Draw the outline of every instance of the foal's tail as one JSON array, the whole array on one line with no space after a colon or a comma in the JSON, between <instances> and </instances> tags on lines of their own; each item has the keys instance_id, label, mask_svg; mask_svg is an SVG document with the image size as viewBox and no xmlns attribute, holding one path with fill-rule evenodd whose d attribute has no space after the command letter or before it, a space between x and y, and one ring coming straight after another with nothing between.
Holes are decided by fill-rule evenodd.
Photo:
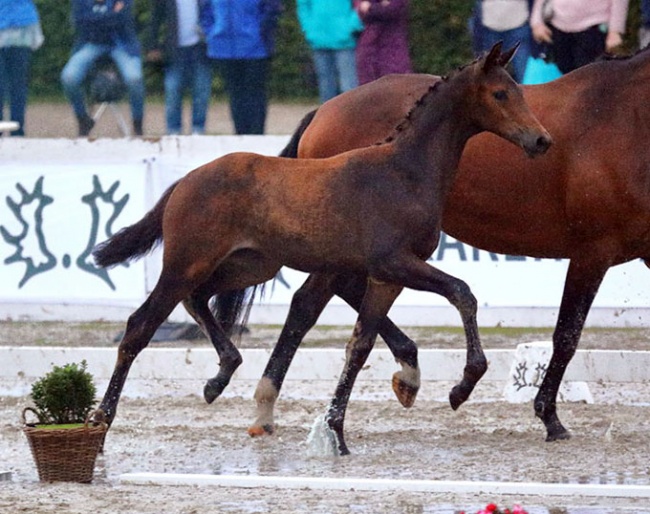
<instances>
[{"instance_id":1,"label":"foal's tail","mask_svg":"<svg viewBox=\"0 0 650 514\"><path fill-rule=\"evenodd\" d=\"M162 217L167 203L178 182L170 186L157 203L141 220L130 226L123 228L106 241L96 246L92 253L97 265L103 268L113 266L125 262L138 259L146 254L162 241L163 236L162 229Z\"/></svg>"},{"instance_id":2,"label":"foal's tail","mask_svg":"<svg viewBox=\"0 0 650 514\"><path fill-rule=\"evenodd\" d=\"M291 137L288 143L280 153L278 157L297 158L298 147L301 138L307 128L313 119L318 109L314 109L304 116L297 128Z\"/></svg>"}]
</instances>

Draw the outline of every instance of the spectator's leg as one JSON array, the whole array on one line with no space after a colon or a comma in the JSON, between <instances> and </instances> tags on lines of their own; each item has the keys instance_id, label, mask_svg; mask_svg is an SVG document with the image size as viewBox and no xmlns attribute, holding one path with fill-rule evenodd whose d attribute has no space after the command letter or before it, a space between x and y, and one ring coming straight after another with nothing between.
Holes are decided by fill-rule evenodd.
<instances>
[{"instance_id":1,"label":"spectator's leg","mask_svg":"<svg viewBox=\"0 0 650 514\"><path fill-rule=\"evenodd\" d=\"M207 56L205 47L202 43L192 47L192 51L190 73L192 73L192 134L205 134L205 129L207 112L211 94L212 78L212 70L210 61Z\"/></svg>"},{"instance_id":2,"label":"spectator's leg","mask_svg":"<svg viewBox=\"0 0 650 514\"><path fill-rule=\"evenodd\" d=\"M61 74L61 80L65 94L71 104L72 107L79 124L79 136L87 136L95 123L88 114L86 109L84 96L83 83L88 73L95 62L100 56L108 53L109 49L103 46L91 44L84 44L72 55L64 67Z\"/></svg>"},{"instance_id":3,"label":"spectator's leg","mask_svg":"<svg viewBox=\"0 0 650 514\"><path fill-rule=\"evenodd\" d=\"M29 70L32 50L28 47L6 47L8 57L7 62L8 79L7 83L10 102L10 119L19 123L19 129L13 132L12 135L17 136L24 136L25 115L27 100L27 95L29 80Z\"/></svg>"},{"instance_id":4,"label":"spectator's leg","mask_svg":"<svg viewBox=\"0 0 650 514\"><path fill-rule=\"evenodd\" d=\"M593 26L586 30L575 34L574 37L575 39L573 55L575 68L577 68L593 62L605 52L606 42L606 32L598 26Z\"/></svg>"},{"instance_id":5,"label":"spectator's leg","mask_svg":"<svg viewBox=\"0 0 650 514\"><path fill-rule=\"evenodd\" d=\"M230 105L231 113L237 134L263 134L267 108L267 83L270 59L225 59L219 61L220 69L227 91L230 97Z\"/></svg>"},{"instance_id":6,"label":"spectator's leg","mask_svg":"<svg viewBox=\"0 0 650 514\"><path fill-rule=\"evenodd\" d=\"M133 123L134 132L136 136L143 135L144 98L145 94L142 66L142 61L139 55L135 56L131 55L121 48L114 48L110 54L118 69L128 89Z\"/></svg>"},{"instance_id":7,"label":"spectator's leg","mask_svg":"<svg viewBox=\"0 0 650 514\"><path fill-rule=\"evenodd\" d=\"M229 98L229 105L231 117L235 128L235 133L239 134L243 133L244 127L240 112L240 96L242 92L239 86L239 81L241 74L239 70L241 61L233 59L220 59L216 61L219 73L224 83L224 87Z\"/></svg>"},{"instance_id":8,"label":"spectator's leg","mask_svg":"<svg viewBox=\"0 0 650 514\"><path fill-rule=\"evenodd\" d=\"M7 62L8 58L8 53L6 48L0 47L0 120L4 120L4 101L6 93L8 89L8 76L10 72L10 69Z\"/></svg>"},{"instance_id":9,"label":"spectator's leg","mask_svg":"<svg viewBox=\"0 0 650 514\"><path fill-rule=\"evenodd\" d=\"M312 54L318 83L319 95L320 102L323 103L337 95L339 92L337 84L337 78L335 58L335 51L331 50L313 50Z\"/></svg>"},{"instance_id":10,"label":"spectator's leg","mask_svg":"<svg viewBox=\"0 0 650 514\"><path fill-rule=\"evenodd\" d=\"M249 134L264 134L267 111L268 83L270 68L270 59L252 59L247 62L245 77L246 75L247 93L246 108L249 121Z\"/></svg>"},{"instance_id":11,"label":"spectator's leg","mask_svg":"<svg viewBox=\"0 0 650 514\"><path fill-rule=\"evenodd\" d=\"M573 50L575 42L573 34L561 31L552 25L551 26L553 43L550 47L550 49L553 59L560 71L564 74L568 73L574 70L576 66L574 61Z\"/></svg>"},{"instance_id":12,"label":"spectator's leg","mask_svg":"<svg viewBox=\"0 0 650 514\"><path fill-rule=\"evenodd\" d=\"M358 82L356 64L355 49L343 49L335 52L335 58L341 93L353 89L358 86Z\"/></svg>"},{"instance_id":13,"label":"spectator's leg","mask_svg":"<svg viewBox=\"0 0 650 514\"><path fill-rule=\"evenodd\" d=\"M166 127L167 134L172 135L177 135L182 133L182 111L183 89L182 79L183 71L183 56L178 50L174 59L167 63L164 74L165 105Z\"/></svg>"}]
</instances>

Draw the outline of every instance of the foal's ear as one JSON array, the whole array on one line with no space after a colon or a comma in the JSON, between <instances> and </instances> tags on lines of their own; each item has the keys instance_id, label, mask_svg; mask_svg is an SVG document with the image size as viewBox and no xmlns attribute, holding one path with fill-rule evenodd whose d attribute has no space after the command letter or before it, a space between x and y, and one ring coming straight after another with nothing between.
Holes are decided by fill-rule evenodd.
<instances>
[{"instance_id":1,"label":"foal's ear","mask_svg":"<svg viewBox=\"0 0 650 514\"><path fill-rule=\"evenodd\" d=\"M519 40L511 49L501 54L500 58L500 62L501 66L506 66L510 63L517 51L520 46L521 42Z\"/></svg>"},{"instance_id":2,"label":"foal's ear","mask_svg":"<svg viewBox=\"0 0 650 514\"><path fill-rule=\"evenodd\" d=\"M501 65L501 50L503 45L502 41L495 43L483 60L482 69L486 72L490 70L493 66Z\"/></svg>"}]
</instances>

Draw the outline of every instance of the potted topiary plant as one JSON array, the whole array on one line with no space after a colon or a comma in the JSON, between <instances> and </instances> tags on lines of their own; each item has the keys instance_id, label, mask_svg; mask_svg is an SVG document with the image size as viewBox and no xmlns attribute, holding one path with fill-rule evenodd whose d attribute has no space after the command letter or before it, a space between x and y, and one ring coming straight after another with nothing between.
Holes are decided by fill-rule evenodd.
<instances>
[{"instance_id":1,"label":"potted topiary plant","mask_svg":"<svg viewBox=\"0 0 650 514\"><path fill-rule=\"evenodd\" d=\"M92 376L87 370L86 360L79 364L67 364L63 366L54 366L52 370L33 384L31 390L31 396L34 406L25 408L22 414L23 430L27 437L37 468L40 480L45 482L66 481L87 483L92 481L96 457L101 448L108 425L97 420L101 418L100 412L93 412L96 390ZM30 412L38 418L36 423L27 423L26 416Z\"/></svg>"}]
</instances>

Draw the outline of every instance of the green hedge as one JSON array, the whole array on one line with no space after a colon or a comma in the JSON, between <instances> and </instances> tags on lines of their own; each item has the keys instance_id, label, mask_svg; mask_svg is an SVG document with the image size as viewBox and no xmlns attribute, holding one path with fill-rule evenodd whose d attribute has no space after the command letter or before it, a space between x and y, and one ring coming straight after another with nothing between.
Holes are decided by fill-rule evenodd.
<instances>
[{"instance_id":1,"label":"green hedge","mask_svg":"<svg viewBox=\"0 0 650 514\"><path fill-rule=\"evenodd\" d=\"M472 58L467 22L474 0L411 0L411 22L410 26L411 52L416 72L443 74ZM271 86L272 97L286 99L316 98L316 83L310 55L297 23L294 0L285 0L285 12L281 19L276 55L274 59ZM61 96L59 74L68 58L73 39L70 17L70 3L47 0L36 0L46 40L42 48L36 52L32 70L31 92L33 96ZM636 34L639 23L639 0L630 0L629 28L626 40L627 49L632 50L636 44ZM158 67L147 63L145 69L148 94L162 95L162 70ZM136 0L136 13L139 29L141 34L149 18L150 2L159 0ZM222 91L219 78L215 76L215 91Z\"/></svg>"}]
</instances>

